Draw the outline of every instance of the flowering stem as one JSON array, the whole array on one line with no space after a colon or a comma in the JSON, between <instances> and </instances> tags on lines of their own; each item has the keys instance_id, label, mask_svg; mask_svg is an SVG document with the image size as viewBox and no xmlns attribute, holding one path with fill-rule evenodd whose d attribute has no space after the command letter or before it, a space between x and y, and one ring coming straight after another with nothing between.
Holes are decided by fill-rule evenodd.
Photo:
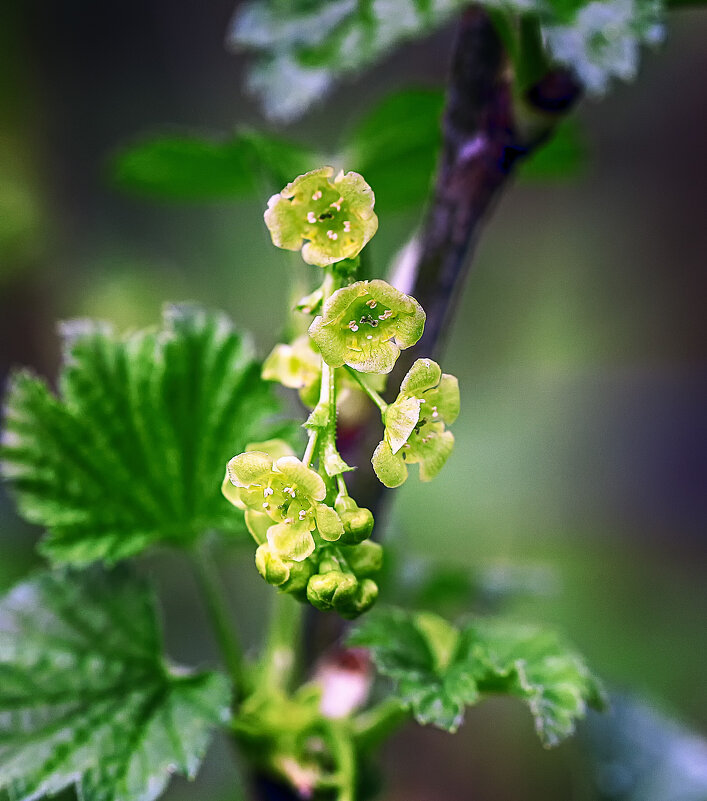
<instances>
[{"instance_id":1,"label":"flowering stem","mask_svg":"<svg viewBox=\"0 0 707 801\"><path fill-rule=\"evenodd\" d=\"M237 699L245 692L242 650L234 631L229 614L227 602L217 567L206 544L203 543L191 550L191 562L217 642L221 651L224 662L234 686Z\"/></svg>"},{"instance_id":2,"label":"flowering stem","mask_svg":"<svg viewBox=\"0 0 707 801\"><path fill-rule=\"evenodd\" d=\"M356 759L351 740L342 723L335 721L330 721L329 727L329 742L337 768L337 783L338 788L337 801L354 801L354 797L356 778Z\"/></svg>"},{"instance_id":3,"label":"flowering stem","mask_svg":"<svg viewBox=\"0 0 707 801\"><path fill-rule=\"evenodd\" d=\"M259 681L263 687L286 690L297 662L303 606L287 594L278 592L273 597Z\"/></svg>"},{"instance_id":4,"label":"flowering stem","mask_svg":"<svg viewBox=\"0 0 707 801\"><path fill-rule=\"evenodd\" d=\"M302 460L303 464L307 467L309 467L314 456L319 436L319 429L314 429L309 431L309 438Z\"/></svg>"},{"instance_id":5,"label":"flowering stem","mask_svg":"<svg viewBox=\"0 0 707 801\"><path fill-rule=\"evenodd\" d=\"M362 389L379 409L382 417L384 415L388 407L388 405L383 399L378 392L368 386L357 371L347 365L346 364L345 368L349 374L354 378Z\"/></svg>"}]
</instances>

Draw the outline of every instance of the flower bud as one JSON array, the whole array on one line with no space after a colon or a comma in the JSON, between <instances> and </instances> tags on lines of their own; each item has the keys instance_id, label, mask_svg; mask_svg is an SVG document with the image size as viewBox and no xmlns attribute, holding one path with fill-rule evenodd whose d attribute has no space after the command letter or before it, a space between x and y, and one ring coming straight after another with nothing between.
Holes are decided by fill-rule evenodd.
<instances>
[{"instance_id":1,"label":"flower bud","mask_svg":"<svg viewBox=\"0 0 707 801\"><path fill-rule=\"evenodd\" d=\"M311 577L307 586L307 597L311 604L322 611L328 611L334 609L339 610L340 606L350 604L358 591L358 583L354 575L338 570L331 570Z\"/></svg>"},{"instance_id":2,"label":"flower bud","mask_svg":"<svg viewBox=\"0 0 707 801\"><path fill-rule=\"evenodd\" d=\"M359 544L340 548L342 555L346 560L350 568L358 579L368 578L380 571L383 561L383 549L381 545L370 540L367 540Z\"/></svg>"},{"instance_id":3,"label":"flower bud","mask_svg":"<svg viewBox=\"0 0 707 801\"><path fill-rule=\"evenodd\" d=\"M359 507L350 496L339 496L335 503L335 508L343 524L344 533L341 538L341 543L356 544L368 539L373 531L374 519L370 510Z\"/></svg>"},{"instance_id":4,"label":"flower bud","mask_svg":"<svg viewBox=\"0 0 707 801\"><path fill-rule=\"evenodd\" d=\"M375 602L378 596L378 586L372 579L365 579L358 583L357 593L352 598L347 598L341 603L336 606L336 609L342 617L349 619L353 619L369 609Z\"/></svg>"},{"instance_id":5,"label":"flower bud","mask_svg":"<svg viewBox=\"0 0 707 801\"><path fill-rule=\"evenodd\" d=\"M272 551L271 547L267 544L263 544L257 548L255 556L256 567L261 575L267 583L276 586L280 586L287 582L290 577L290 568L288 564Z\"/></svg>"}]
</instances>

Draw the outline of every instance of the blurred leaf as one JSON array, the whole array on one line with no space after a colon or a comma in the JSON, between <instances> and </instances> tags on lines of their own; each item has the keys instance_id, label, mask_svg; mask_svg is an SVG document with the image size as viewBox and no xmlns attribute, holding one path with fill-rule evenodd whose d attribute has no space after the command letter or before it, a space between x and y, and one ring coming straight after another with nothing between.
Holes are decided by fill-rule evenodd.
<instances>
[{"instance_id":1,"label":"blurred leaf","mask_svg":"<svg viewBox=\"0 0 707 801\"><path fill-rule=\"evenodd\" d=\"M266 135L256 131L242 131L240 135L241 139L250 149L251 159L255 171L261 173L267 181L271 183L274 191L280 189L295 177L318 167L327 161L327 157L313 151L305 146L300 144Z\"/></svg>"},{"instance_id":2,"label":"blurred leaf","mask_svg":"<svg viewBox=\"0 0 707 801\"><path fill-rule=\"evenodd\" d=\"M117 155L113 167L114 180L121 188L164 199L189 200L210 200L248 195L254 191L252 171L248 162L248 153L241 140L211 141L193 136L159 136L148 138Z\"/></svg>"},{"instance_id":3,"label":"blurred leaf","mask_svg":"<svg viewBox=\"0 0 707 801\"><path fill-rule=\"evenodd\" d=\"M469 4L469 0L302 0L295 2L276 0L251 0L237 7L228 38L232 45L253 50L258 56L247 77L248 89L261 98L265 113L269 118L287 121L300 116L314 103L322 99L342 77L369 67L403 41L428 35ZM599 94L605 92L612 77L632 80L637 70L640 44L656 44L662 37L660 0L551 0L548 4L535 0L487 0L482 4L490 9L520 14L536 13L543 24L543 39L551 59L572 68L590 93Z\"/></svg>"},{"instance_id":4,"label":"blurred leaf","mask_svg":"<svg viewBox=\"0 0 707 801\"><path fill-rule=\"evenodd\" d=\"M304 147L256 132L242 131L232 138L221 142L193 136L157 136L148 138L118 154L112 165L113 180L122 189L161 199L194 201L231 199L262 193L262 188L257 179L260 175L268 185L266 191L274 191L297 175L318 165L320 159Z\"/></svg>"},{"instance_id":5,"label":"blurred leaf","mask_svg":"<svg viewBox=\"0 0 707 801\"><path fill-rule=\"evenodd\" d=\"M581 173L585 165L587 156L585 143L582 138L580 129L574 120L569 119L558 125L550 139L526 160L522 161L518 173L520 179L534 181L563 180L574 178Z\"/></svg>"},{"instance_id":6,"label":"blurred leaf","mask_svg":"<svg viewBox=\"0 0 707 801\"><path fill-rule=\"evenodd\" d=\"M552 0L552 18L546 20L543 30L546 46L552 59L571 68L590 94L601 95L607 91L613 77L629 81L634 79L638 70L640 45L655 45L662 41L664 33L662 22L662 5L660 0L599 0L577 3L573 0Z\"/></svg>"},{"instance_id":7,"label":"blurred leaf","mask_svg":"<svg viewBox=\"0 0 707 801\"><path fill-rule=\"evenodd\" d=\"M567 650L553 633L496 619L480 619L462 630L456 629L441 618L428 613L409 613L395 608L373 613L357 626L349 640L350 644L369 648L378 670L396 683L395 695L412 711L419 724L430 723L453 733L463 721L465 706L477 702L484 693L505 693L519 697L527 703L535 720L536 730L545 746L554 746L573 733L576 719L584 716L587 706L602 707L602 690L579 656Z\"/></svg>"},{"instance_id":8,"label":"blurred leaf","mask_svg":"<svg viewBox=\"0 0 707 801\"><path fill-rule=\"evenodd\" d=\"M605 706L604 694L598 679L592 675L581 657L566 648L555 633L538 628L492 619L480 619L464 630L461 635L459 658L472 665L474 675L482 691L503 692L522 698L527 704L534 718L536 731L545 746L553 747L574 733L576 719L584 717L588 705L599 710Z\"/></svg>"},{"instance_id":9,"label":"blurred leaf","mask_svg":"<svg viewBox=\"0 0 707 801\"><path fill-rule=\"evenodd\" d=\"M198 770L210 738L210 728L228 719L230 692L226 678L211 672L195 673L165 664L152 594L146 585L121 569L108 574L93 569L86 573L44 573L15 588L0 604L0 786L9 788L14 801L26 801L57 792L77 782L82 801L151 801L161 794L173 772L178 771L192 778Z\"/></svg>"},{"instance_id":10,"label":"blurred leaf","mask_svg":"<svg viewBox=\"0 0 707 801\"><path fill-rule=\"evenodd\" d=\"M421 205L428 196L441 142L441 117L444 104L444 95L441 91L422 89L408 89L388 96L359 122L351 133L345 146L347 164L363 175L375 191L377 208L383 211L401 209Z\"/></svg>"},{"instance_id":11,"label":"blurred leaf","mask_svg":"<svg viewBox=\"0 0 707 801\"><path fill-rule=\"evenodd\" d=\"M106 326L88 322L64 325L65 363L59 380L60 396L55 398L42 380L22 371L13 377L8 398L2 454L5 475L13 482L24 518L50 529L40 548L55 563L85 564L101 559L111 563L161 541L188 544L208 529L242 532L242 519L221 496L220 487L227 460L250 440L267 438L263 420L277 408L269 386L262 379L248 342L235 332L226 316L190 307L170 307L166 312L162 330L146 330L119 338Z\"/></svg>"},{"instance_id":12,"label":"blurred leaf","mask_svg":"<svg viewBox=\"0 0 707 801\"><path fill-rule=\"evenodd\" d=\"M449 20L455 13L468 4L468 0L376 0L364 3L353 0L310 0L306 2L283 3L276 0L252 0L239 6L232 22L229 38L232 45L257 50L260 57L249 73L249 89L262 98L265 113L273 119L290 120L302 114L312 104L323 97L341 77L370 65L402 41L428 35Z\"/></svg>"},{"instance_id":13,"label":"blurred leaf","mask_svg":"<svg viewBox=\"0 0 707 801\"><path fill-rule=\"evenodd\" d=\"M627 696L611 696L612 715L604 717L592 717L583 731L583 737L588 747L588 755L592 763L592 773L601 801L705 801L707 797L707 740L647 703Z\"/></svg>"}]
</instances>

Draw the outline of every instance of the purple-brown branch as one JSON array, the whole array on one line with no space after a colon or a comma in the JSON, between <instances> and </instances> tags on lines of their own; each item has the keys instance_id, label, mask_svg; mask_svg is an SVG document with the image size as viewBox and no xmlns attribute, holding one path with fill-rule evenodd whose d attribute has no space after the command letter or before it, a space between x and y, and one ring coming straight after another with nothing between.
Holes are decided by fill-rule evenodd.
<instances>
[{"instance_id":1,"label":"purple-brown branch","mask_svg":"<svg viewBox=\"0 0 707 801\"><path fill-rule=\"evenodd\" d=\"M393 394L414 360L422 356L438 358L472 262L472 252L482 226L512 174L515 165L547 139L557 122L573 107L581 92L578 85L566 70L552 70L520 99L514 101L511 68L499 37L488 14L478 6L463 13L455 44L443 123L443 146L434 190L423 224L402 271L398 288L414 296L428 313L424 334L416 346L403 351L387 384ZM373 414L358 430L344 433L343 443L348 442L347 462L359 465L351 492L360 504L370 507L379 520L388 494L367 465L381 434L380 421ZM524 117L522 125L518 122L519 109Z\"/></svg>"}]
</instances>

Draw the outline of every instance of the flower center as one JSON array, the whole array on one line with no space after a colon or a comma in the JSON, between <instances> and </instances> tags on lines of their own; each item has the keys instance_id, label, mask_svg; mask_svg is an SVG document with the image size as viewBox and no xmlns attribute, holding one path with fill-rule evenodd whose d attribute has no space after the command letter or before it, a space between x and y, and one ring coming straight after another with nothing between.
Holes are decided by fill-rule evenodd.
<instances>
[{"instance_id":1,"label":"flower center","mask_svg":"<svg viewBox=\"0 0 707 801\"><path fill-rule=\"evenodd\" d=\"M291 524L310 522L313 513L311 501L294 483L286 483L278 478L269 482L262 490L262 503L258 511L262 511L275 521Z\"/></svg>"},{"instance_id":2,"label":"flower center","mask_svg":"<svg viewBox=\"0 0 707 801\"><path fill-rule=\"evenodd\" d=\"M354 229L356 220L351 215L346 202L337 189L328 182L322 182L319 186L303 188L296 192L292 202L302 207L303 223L303 238L331 246L339 245L345 248L355 245L356 239Z\"/></svg>"},{"instance_id":3,"label":"flower center","mask_svg":"<svg viewBox=\"0 0 707 801\"><path fill-rule=\"evenodd\" d=\"M396 313L385 305L373 298L364 297L352 303L343 319L342 329L346 332L351 332L356 335L357 340L362 339L373 340L375 335L375 339L385 338L385 332L390 326L390 321L396 317Z\"/></svg>"}]
</instances>

